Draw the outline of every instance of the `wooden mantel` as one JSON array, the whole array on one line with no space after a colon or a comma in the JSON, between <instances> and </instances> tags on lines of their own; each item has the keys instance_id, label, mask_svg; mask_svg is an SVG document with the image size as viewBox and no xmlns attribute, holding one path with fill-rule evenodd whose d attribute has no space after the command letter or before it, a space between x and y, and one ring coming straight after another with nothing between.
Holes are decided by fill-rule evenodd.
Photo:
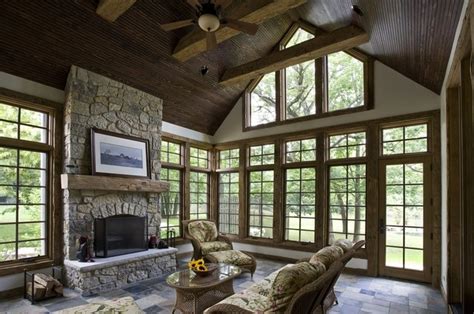
<instances>
[{"instance_id":1,"label":"wooden mantel","mask_svg":"<svg viewBox=\"0 0 474 314\"><path fill-rule=\"evenodd\" d=\"M164 192L169 190L169 183L162 181L156 181L148 179L105 176L80 175L68 174L61 174L61 185L62 189L83 190L97 190L118 191L141 192L157 193Z\"/></svg>"}]
</instances>

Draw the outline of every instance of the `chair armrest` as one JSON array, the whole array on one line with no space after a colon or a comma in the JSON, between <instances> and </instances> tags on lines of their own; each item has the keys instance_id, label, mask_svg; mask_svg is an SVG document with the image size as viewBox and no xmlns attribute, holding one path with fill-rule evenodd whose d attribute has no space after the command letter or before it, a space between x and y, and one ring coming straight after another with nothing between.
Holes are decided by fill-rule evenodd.
<instances>
[{"instance_id":1,"label":"chair armrest","mask_svg":"<svg viewBox=\"0 0 474 314\"><path fill-rule=\"evenodd\" d=\"M254 312L246 310L235 305L227 304L223 303L221 304L217 304L210 307L211 308L206 309L204 313L208 314L209 313L235 313L250 314L254 313Z\"/></svg>"},{"instance_id":2,"label":"chair armrest","mask_svg":"<svg viewBox=\"0 0 474 314\"><path fill-rule=\"evenodd\" d=\"M217 241L225 242L229 244L231 247L232 250L233 248L233 246L231 240L226 236L222 234L219 234L217 238Z\"/></svg>"},{"instance_id":3,"label":"chair armrest","mask_svg":"<svg viewBox=\"0 0 474 314\"><path fill-rule=\"evenodd\" d=\"M296 261L296 264L304 262L309 262L311 258L309 257L305 257L307 258L302 258Z\"/></svg>"},{"instance_id":4,"label":"chair armrest","mask_svg":"<svg viewBox=\"0 0 474 314\"><path fill-rule=\"evenodd\" d=\"M202 256L202 252L200 242L195 239L195 238L188 236L187 239L189 239L191 241L193 248L193 259L200 259Z\"/></svg>"}]
</instances>

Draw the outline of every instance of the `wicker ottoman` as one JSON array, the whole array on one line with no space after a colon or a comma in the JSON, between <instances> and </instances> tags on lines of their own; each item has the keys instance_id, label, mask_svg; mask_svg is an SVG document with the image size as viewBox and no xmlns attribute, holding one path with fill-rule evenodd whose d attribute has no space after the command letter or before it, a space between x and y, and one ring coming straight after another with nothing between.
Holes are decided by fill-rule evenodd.
<instances>
[{"instance_id":1,"label":"wicker ottoman","mask_svg":"<svg viewBox=\"0 0 474 314\"><path fill-rule=\"evenodd\" d=\"M238 266L243 270L250 272L252 277L256 269L256 259L252 255L236 250L227 250L223 251L219 251L213 252L206 254L204 258L208 261L212 263L223 263Z\"/></svg>"}]
</instances>

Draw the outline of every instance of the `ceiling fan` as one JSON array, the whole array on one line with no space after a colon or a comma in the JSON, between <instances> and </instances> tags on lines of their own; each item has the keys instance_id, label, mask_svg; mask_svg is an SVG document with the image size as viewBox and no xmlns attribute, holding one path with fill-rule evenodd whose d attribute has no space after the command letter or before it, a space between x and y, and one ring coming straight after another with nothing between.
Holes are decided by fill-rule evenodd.
<instances>
[{"instance_id":1,"label":"ceiling fan","mask_svg":"<svg viewBox=\"0 0 474 314\"><path fill-rule=\"evenodd\" d=\"M258 31L258 25L224 17L222 13L232 2L234 0L206 0L202 1L198 0L186 0L188 4L192 6L196 11L196 19L188 19L160 25L163 30L169 31L192 25L198 25L200 29L206 33L207 51L214 49L217 45L217 40L215 32L221 27L229 27L238 31L253 35Z\"/></svg>"}]
</instances>

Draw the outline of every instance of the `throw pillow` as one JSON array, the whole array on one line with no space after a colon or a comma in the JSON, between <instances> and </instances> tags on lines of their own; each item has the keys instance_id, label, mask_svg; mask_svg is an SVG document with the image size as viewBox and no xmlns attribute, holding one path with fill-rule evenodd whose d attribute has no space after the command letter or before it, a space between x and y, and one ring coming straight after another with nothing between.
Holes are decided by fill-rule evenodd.
<instances>
[{"instance_id":1,"label":"throw pillow","mask_svg":"<svg viewBox=\"0 0 474 314\"><path fill-rule=\"evenodd\" d=\"M341 247L344 252L345 253L350 250L353 246L354 245L352 241L348 239L339 239L334 243L334 247L335 246Z\"/></svg>"}]
</instances>

